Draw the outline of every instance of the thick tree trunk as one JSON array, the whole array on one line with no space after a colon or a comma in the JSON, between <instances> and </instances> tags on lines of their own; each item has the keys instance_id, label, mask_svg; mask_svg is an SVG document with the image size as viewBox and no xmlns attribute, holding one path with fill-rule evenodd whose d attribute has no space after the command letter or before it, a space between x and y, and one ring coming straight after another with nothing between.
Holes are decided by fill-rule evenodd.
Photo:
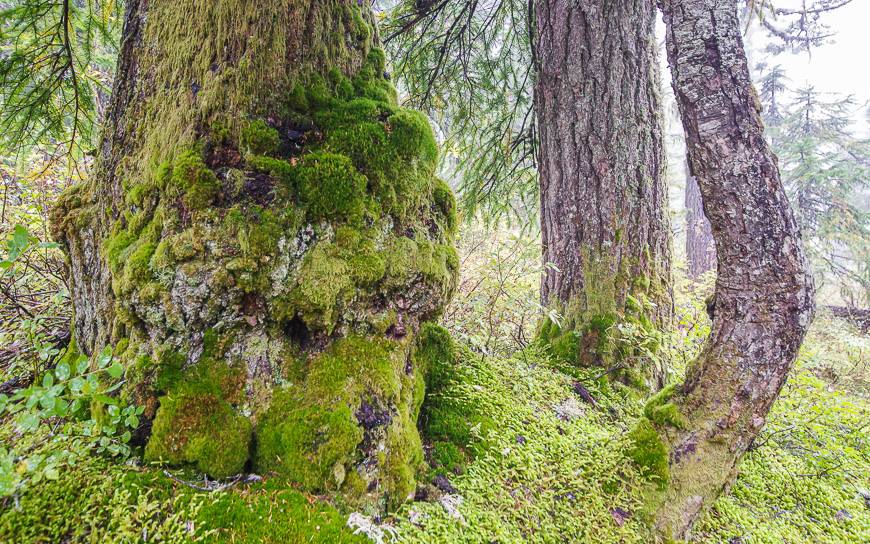
<instances>
[{"instance_id":1,"label":"thick tree trunk","mask_svg":"<svg viewBox=\"0 0 870 544\"><path fill-rule=\"evenodd\" d=\"M542 280L542 301L564 315L559 327L547 320L540 333L558 356L583 364L632 367L628 360L642 360L630 354L617 354L614 323L630 319L653 332L668 322L672 312L669 227L667 211L657 57L653 30L655 6L645 0L535 0L537 75L535 98L540 137L539 171L541 194L541 220L544 262L555 266L547 269ZM654 368L626 368L629 375L639 370L648 377L660 375Z\"/></svg>"},{"instance_id":2,"label":"thick tree trunk","mask_svg":"<svg viewBox=\"0 0 870 544\"><path fill-rule=\"evenodd\" d=\"M712 332L700 356L690 364L683 385L664 389L645 407L645 416L634 430L632 456L659 478L660 486L649 501L660 533L667 538L687 538L693 522L732 481L739 460L758 434L789 373L813 314L813 288L800 236L779 177L776 159L766 143L741 39L735 1L714 0L662 0L661 5L667 27L667 47L674 89L686 135L691 172L697 179L714 236L719 261Z\"/></svg>"},{"instance_id":3,"label":"thick tree trunk","mask_svg":"<svg viewBox=\"0 0 870 544\"><path fill-rule=\"evenodd\" d=\"M686 225L686 249L689 279L696 280L706 273L716 268L716 251L709 220L704 213L701 194L698 184L694 176L689 173L687 164L687 171L685 193Z\"/></svg>"},{"instance_id":4,"label":"thick tree trunk","mask_svg":"<svg viewBox=\"0 0 870 544\"><path fill-rule=\"evenodd\" d=\"M351 502L373 505L401 501L414 491L414 475L422 456L416 421L422 397L426 362L413 355L421 322L436 317L454 289L458 263L452 241L455 224L452 192L434 176L437 148L426 118L397 106L394 89L384 77L384 60L369 5L353 0L273 0L262 2L219 0L129 0L117 79L94 178L66 193L54 216L54 232L67 248L71 266L76 340L89 355L109 344L127 369L124 393L145 406L154 426L144 430L146 460L192 465L218 478L248 469L279 474L313 491L339 491Z\"/></svg>"}]
</instances>

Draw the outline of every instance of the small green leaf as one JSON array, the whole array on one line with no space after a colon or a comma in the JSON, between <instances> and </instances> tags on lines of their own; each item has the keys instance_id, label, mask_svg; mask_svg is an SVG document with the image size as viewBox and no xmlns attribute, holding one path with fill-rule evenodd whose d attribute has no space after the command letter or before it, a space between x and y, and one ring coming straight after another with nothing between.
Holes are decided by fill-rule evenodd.
<instances>
[{"instance_id":1,"label":"small green leaf","mask_svg":"<svg viewBox=\"0 0 870 544\"><path fill-rule=\"evenodd\" d=\"M97 360L98 364L98 368L102 369L107 367L111 363L112 359L112 353L111 346L106 346L99 355Z\"/></svg>"},{"instance_id":2,"label":"small green leaf","mask_svg":"<svg viewBox=\"0 0 870 544\"><path fill-rule=\"evenodd\" d=\"M123 373L123 367L120 363L116 362L110 366L107 370L107 372L111 377L116 379L120 377Z\"/></svg>"},{"instance_id":3,"label":"small green leaf","mask_svg":"<svg viewBox=\"0 0 870 544\"><path fill-rule=\"evenodd\" d=\"M70 375L70 368L67 362L63 361L58 364L54 371L56 378L60 381L65 381Z\"/></svg>"},{"instance_id":4,"label":"small green leaf","mask_svg":"<svg viewBox=\"0 0 870 544\"><path fill-rule=\"evenodd\" d=\"M84 356L80 356L76 365L76 374L84 374L88 370L89 366L89 362L88 358Z\"/></svg>"},{"instance_id":5,"label":"small green leaf","mask_svg":"<svg viewBox=\"0 0 870 544\"><path fill-rule=\"evenodd\" d=\"M108 405L114 405L118 402L111 397L103 394L97 394L93 396L94 400L102 403Z\"/></svg>"},{"instance_id":6,"label":"small green leaf","mask_svg":"<svg viewBox=\"0 0 870 544\"><path fill-rule=\"evenodd\" d=\"M36 413L32 412L24 412L18 417L17 424L20 429L24 432L31 432L37 429L40 423L40 417Z\"/></svg>"}]
</instances>

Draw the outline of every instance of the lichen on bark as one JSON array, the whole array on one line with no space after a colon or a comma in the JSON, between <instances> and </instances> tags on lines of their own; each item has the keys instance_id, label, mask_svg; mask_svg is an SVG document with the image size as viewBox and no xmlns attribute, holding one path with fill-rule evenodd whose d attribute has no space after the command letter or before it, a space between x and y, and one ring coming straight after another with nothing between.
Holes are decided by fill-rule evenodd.
<instances>
[{"instance_id":1,"label":"lichen on bark","mask_svg":"<svg viewBox=\"0 0 870 544\"><path fill-rule=\"evenodd\" d=\"M412 494L414 475L422 457L416 423L423 372L414 362L414 338L422 323L437 317L455 288L459 262L453 245L456 222L452 193L435 175L438 148L426 117L397 106L370 9L351 0L287 0L253 4L227 0L208 2L129 2L118 76L94 178L66 192L54 214L53 231L69 252L76 339L87 354L112 344L126 369L125 394L144 406L153 426L145 448L145 460L191 465L218 478L249 469L273 472L312 490L326 490L376 510Z\"/></svg>"}]
</instances>

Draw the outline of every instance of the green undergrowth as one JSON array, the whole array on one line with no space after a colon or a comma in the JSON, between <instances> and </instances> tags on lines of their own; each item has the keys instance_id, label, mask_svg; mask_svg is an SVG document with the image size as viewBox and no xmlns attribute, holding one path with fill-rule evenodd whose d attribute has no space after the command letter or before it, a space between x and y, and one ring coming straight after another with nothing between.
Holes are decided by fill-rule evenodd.
<instances>
[{"instance_id":1,"label":"green undergrowth","mask_svg":"<svg viewBox=\"0 0 870 544\"><path fill-rule=\"evenodd\" d=\"M353 534L346 524L346 517L325 502L276 481L237 486L225 491L206 492L193 489L155 470L112 465L98 459L84 460L54 481L46 481L19 497L7 499L0 509L0 543L124 543L139 542L186 543L365 543L366 538ZM193 485L201 485L202 481L193 480Z\"/></svg>"},{"instance_id":2,"label":"green undergrowth","mask_svg":"<svg viewBox=\"0 0 870 544\"><path fill-rule=\"evenodd\" d=\"M426 402L463 408L452 411L459 430L436 438L430 457L444 465L434 473L447 475L456 491L451 498L408 504L394 520L402 542L653 542L642 513L650 482L667 480L667 455L652 423L682 426L683 418L669 401L674 390L667 388L643 404L631 390L618 384L592 380L572 368L570 375L553 368L546 357L527 350L503 359L481 358L464 351L460 366L438 394ZM865 430L870 408L860 393L844 391L813 375L822 364L817 354L831 355L814 339L827 337L814 331L755 448L744 459L730 494L721 497L696 526L695 541L705 543L851 543L865 541L870 533L870 511L862 495L870 490L870 448ZM597 407L584 403L574 390L578 379L598 403ZM574 398L583 415L565 421L565 400Z\"/></svg>"},{"instance_id":3,"label":"green undergrowth","mask_svg":"<svg viewBox=\"0 0 870 544\"><path fill-rule=\"evenodd\" d=\"M669 389L644 404L632 389L574 370L571 375L558 370L548 357L532 347L508 357L483 357L452 341L441 327L428 324L421 332L417 363L428 366L429 389L419 422L430 468L418 485L431 491L426 499L407 503L386 520L396 541L414 543L499 542L540 542L653 543L642 509L650 477L661 465L643 466L632 453L638 418L679 424L678 415L669 408ZM818 349L812 337L755 447L743 459L735 484L696 525L694 541L705 544L862 543L870 532L870 511L863 496L870 488L870 460L866 430L870 409L865 398L819 377ZM45 481L0 504L0 542L138 542L142 534L163 535L161 542L366 542L347 527L348 505L331 506L320 497L303 493L279 478L211 493L198 492L167 477L161 471L114 465L95 459L81 461L55 481ZM436 477L449 482L451 489L434 490ZM201 484L195 473L188 472L178 477Z\"/></svg>"},{"instance_id":4,"label":"green undergrowth","mask_svg":"<svg viewBox=\"0 0 870 544\"><path fill-rule=\"evenodd\" d=\"M553 369L545 356L531 349L507 358L483 358L464 350L457 372L437 395L426 400L439 408L423 413L428 437L440 439L434 446L440 459L457 460L456 451L470 450L472 459L448 476L457 493L433 502L416 502L405 506L395 521L402 542L648 542L648 537L641 519L630 514L640 507L641 475L633 465L625 461L624 452L628 446L622 421L642 408L631 393L591 379L582 382L597 403L596 407L584 401L575 389L576 379ZM452 496L462 502L452 507Z\"/></svg>"}]
</instances>

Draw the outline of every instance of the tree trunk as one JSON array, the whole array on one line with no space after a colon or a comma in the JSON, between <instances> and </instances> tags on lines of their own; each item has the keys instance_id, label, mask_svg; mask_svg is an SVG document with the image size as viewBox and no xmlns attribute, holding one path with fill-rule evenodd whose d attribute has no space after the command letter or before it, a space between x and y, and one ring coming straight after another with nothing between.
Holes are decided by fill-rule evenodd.
<instances>
[{"instance_id":1,"label":"tree trunk","mask_svg":"<svg viewBox=\"0 0 870 544\"><path fill-rule=\"evenodd\" d=\"M667 210L657 57L654 36L654 5L644 0L535 0L537 74L535 103L540 135L539 173L540 177L543 260L555 266L547 268L542 281L542 301L563 315L558 325L546 319L540 334L558 357L581 364L623 367L624 378L655 377L661 374L649 365L630 365L628 360L642 360L631 353L618 353L615 323L630 320L651 334L669 321L672 311L669 227Z\"/></svg>"},{"instance_id":2,"label":"tree trunk","mask_svg":"<svg viewBox=\"0 0 870 544\"><path fill-rule=\"evenodd\" d=\"M271 0L266 2L131 0L128 5L118 72L94 178L66 193L54 215L54 233L69 251L77 346L89 355L110 344L126 369L124 394L144 406L154 426L143 430L146 460L191 465L217 478L247 470L275 473L316 492L340 492L352 504L393 504L411 495L422 454L416 427L427 361L413 355L420 323L437 317L455 287L458 262L453 245L455 218L452 192L434 176L437 148L426 117L397 106L395 92L384 74L384 58L370 8L355 0Z\"/></svg>"},{"instance_id":3,"label":"tree trunk","mask_svg":"<svg viewBox=\"0 0 870 544\"><path fill-rule=\"evenodd\" d=\"M687 164L687 170L685 194L686 224L686 248L689 279L696 280L706 273L716 268L716 250L709 221L704 213L700 190L694 176L689 173Z\"/></svg>"},{"instance_id":4,"label":"tree trunk","mask_svg":"<svg viewBox=\"0 0 870 544\"><path fill-rule=\"evenodd\" d=\"M690 364L683 384L663 390L646 405L643 418L633 432L632 457L658 478L659 486L649 501L658 530L665 538L687 538L694 520L731 484L737 463L758 434L789 373L813 313L813 287L798 230L779 177L775 156L767 145L741 39L736 3L717 0L663 0L661 4L667 29L666 43L675 93L686 135L690 169L698 182L719 258L712 332L700 356Z\"/></svg>"}]
</instances>

